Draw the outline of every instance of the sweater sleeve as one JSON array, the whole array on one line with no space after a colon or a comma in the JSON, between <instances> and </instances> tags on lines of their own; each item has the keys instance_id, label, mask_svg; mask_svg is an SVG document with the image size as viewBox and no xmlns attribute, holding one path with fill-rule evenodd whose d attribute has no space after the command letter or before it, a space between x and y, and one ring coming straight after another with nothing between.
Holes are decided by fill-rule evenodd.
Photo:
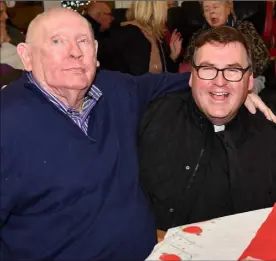
<instances>
[{"instance_id":1,"label":"sweater sleeve","mask_svg":"<svg viewBox=\"0 0 276 261\"><path fill-rule=\"evenodd\" d=\"M137 96L140 104L144 109L150 101L156 98L164 95L167 93L173 92L182 91L189 88L189 79L190 73L176 73L178 74L171 73L151 74L149 73L141 76L135 77L136 85L136 90L138 94Z\"/></svg>"}]
</instances>

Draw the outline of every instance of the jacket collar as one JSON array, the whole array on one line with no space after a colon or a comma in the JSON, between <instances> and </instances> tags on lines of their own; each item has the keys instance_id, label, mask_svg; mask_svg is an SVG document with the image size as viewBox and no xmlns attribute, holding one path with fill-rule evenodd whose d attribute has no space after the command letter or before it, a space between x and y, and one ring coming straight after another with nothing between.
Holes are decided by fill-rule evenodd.
<instances>
[{"instance_id":1,"label":"jacket collar","mask_svg":"<svg viewBox=\"0 0 276 261\"><path fill-rule=\"evenodd\" d=\"M245 141L249 134L248 129L248 116L249 112L243 105L238 112L234 119L233 119L228 123L225 126L224 134L231 140L233 144L236 148L242 145ZM213 124L210 121L205 115L198 107L193 98L191 92L188 103L188 111L190 119L194 126L199 130L204 133L207 131L209 132L215 133Z\"/></svg>"}]
</instances>

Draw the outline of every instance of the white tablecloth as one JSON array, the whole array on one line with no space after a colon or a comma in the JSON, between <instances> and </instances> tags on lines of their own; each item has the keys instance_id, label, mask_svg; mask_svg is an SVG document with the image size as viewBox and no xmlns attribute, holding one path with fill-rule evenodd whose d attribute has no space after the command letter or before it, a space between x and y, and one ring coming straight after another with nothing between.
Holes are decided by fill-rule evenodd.
<instances>
[{"instance_id":1,"label":"white tablecloth","mask_svg":"<svg viewBox=\"0 0 276 261\"><path fill-rule=\"evenodd\" d=\"M228 216L194 224L187 225L170 229L166 235L164 241L156 245L150 256L145 260L163 260L167 254L171 254L171 260L236 260L238 259L254 237L259 228L266 219L272 208L269 208ZM183 232L183 229L192 227L203 230L200 234L195 234Z\"/></svg>"}]
</instances>

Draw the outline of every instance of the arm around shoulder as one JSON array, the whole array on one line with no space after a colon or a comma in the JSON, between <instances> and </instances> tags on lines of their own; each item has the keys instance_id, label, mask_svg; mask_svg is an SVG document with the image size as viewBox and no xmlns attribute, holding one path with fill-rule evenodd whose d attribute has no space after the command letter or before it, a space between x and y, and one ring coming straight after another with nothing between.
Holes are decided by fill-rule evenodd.
<instances>
[{"instance_id":1,"label":"arm around shoulder","mask_svg":"<svg viewBox=\"0 0 276 261\"><path fill-rule=\"evenodd\" d=\"M189 89L189 83L190 73L171 73L151 74L149 73L141 76L135 77L136 85L138 96L140 100L139 101L144 108L152 100L158 97L160 97L168 93L182 91Z\"/></svg>"}]
</instances>

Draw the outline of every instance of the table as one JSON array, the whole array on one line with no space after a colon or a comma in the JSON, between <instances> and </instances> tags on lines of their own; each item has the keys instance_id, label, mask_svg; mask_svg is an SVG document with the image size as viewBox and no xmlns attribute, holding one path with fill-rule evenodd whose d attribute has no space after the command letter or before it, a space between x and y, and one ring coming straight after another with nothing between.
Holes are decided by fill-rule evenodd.
<instances>
[{"instance_id":1,"label":"table","mask_svg":"<svg viewBox=\"0 0 276 261\"><path fill-rule=\"evenodd\" d=\"M164 240L159 242L155 247L150 256L145 260L181 261L179 260L238 260L238 259L254 237L257 231L266 219L273 208L267 208L259 210L223 217L203 222L182 226L170 229L166 234L164 231L157 231L160 241L164 235Z\"/></svg>"}]
</instances>

